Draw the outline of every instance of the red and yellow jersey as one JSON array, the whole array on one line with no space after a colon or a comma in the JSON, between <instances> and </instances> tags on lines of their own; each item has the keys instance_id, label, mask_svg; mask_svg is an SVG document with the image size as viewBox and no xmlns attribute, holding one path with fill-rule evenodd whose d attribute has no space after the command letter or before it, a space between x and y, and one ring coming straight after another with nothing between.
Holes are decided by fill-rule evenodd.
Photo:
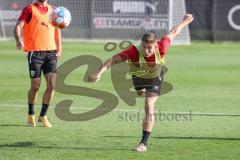
<instances>
[{"instance_id":1,"label":"red and yellow jersey","mask_svg":"<svg viewBox=\"0 0 240 160\"><path fill-rule=\"evenodd\" d=\"M124 61L128 60L130 67L130 74L142 78L146 79L150 79L158 77L160 74L162 69L162 65L165 63L164 56L166 53L170 44L170 39L166 36L157 42L157 48L155 52L149 57L145 57L142 51L142 47L141 45L135 46L137 45L133 45L126 50L125 50L120 53L119 54L123 61Z\"/></svg>"},{"instance_id":2,"label":"red and yellow jersey","mask_svg":"<svg viewBox=\"0 0 240 160\"><path fill-rule=\"evenodd\" d=\"M123 61L128 61L126 60L130 61L129 60L133 62L134 63L138 63L139 61L139 55L137 47L134 45L131 46L126 50L120 52L119 54L121 57ZM157 42L159 54L160 54L160 58L163 58L167 51L169 47L171 42L169 38L165 36L162 39ZM153 56L148 57L144 57L145 61L148 63L154 63L155 61L155 54L151 55Z\"/></svg>"}]
</instances>

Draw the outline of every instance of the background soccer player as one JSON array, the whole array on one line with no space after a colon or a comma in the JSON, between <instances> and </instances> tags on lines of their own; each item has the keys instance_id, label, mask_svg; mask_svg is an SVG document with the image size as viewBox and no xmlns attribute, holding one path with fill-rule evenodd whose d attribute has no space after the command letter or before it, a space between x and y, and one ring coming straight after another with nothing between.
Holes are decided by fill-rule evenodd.
<instances>
[{"instance_id":1,"label":"background soccer player","mask_svg":"<svg viewBox=\"0 0 240 160\"><path fill-rule=\"evenodd\" d=\"M43 72L46 80L47 86L43 96L42 103L42 107L40 115L37 121L41 122L44 127L52 127L46 116L46 114L49 104L52 99L54 93L54 89L56 78L56 74L57 62L61 56L61 35L60 30L55 28L50 24L49 19L49 15L53 8L52 6L47 3L47 0L36 0L36 2L27 6L23 9L22 13L17 22L14 31L16 41L17 49L22 49L28 53L28 58L29 70L31 81L31 86L28 93L28 104L29 108L28 113L28 124L34 128L36 124L35 119L34 107L36 100L38 91L40 86L41 78L41 72ZM23 42L21 36L21 32L23 29Z\"/></svg>"},{"instance_id":2,"label":"background soccer player","mask_svg":"<svg viewBox=\"0 0 240 160\"><path fill-rule=\"evenodd\" d=\"M163 79L163 74L161 71L161 64L169 46L176 36L180 33L183 28L193 21L194 17L190 14L186 14L183 18L182 22L177 25L171 29L172 30L159 41L154 33L150 33L143 35L141 45L137 46L133 45L129 48L115 55L110 59L109 59L94 73L88 77L89 81L94 82L100 79L101 75L109 68L113 65L121 62L128 61L129 63L132 76L133 83L137 92L141 96L145 96L145 115L142 127L143 127L143 134L140 143L135 150L140 152L147 151L147 142L153 127L154 123L154 109L155 103L157 99L160 94L161 86Z\"/></svg>"}]
</instances>

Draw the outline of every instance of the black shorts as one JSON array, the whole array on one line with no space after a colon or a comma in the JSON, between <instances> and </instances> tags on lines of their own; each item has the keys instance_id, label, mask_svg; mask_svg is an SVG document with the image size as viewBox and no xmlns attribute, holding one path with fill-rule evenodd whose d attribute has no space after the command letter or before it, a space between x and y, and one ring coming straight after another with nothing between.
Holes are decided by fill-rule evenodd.
<instances>
[{"instance_id":1,"label":"black shorts","mask_svg":"<svg viewBox=\"0 0 240 160\"><path fill-rule=\"evenodd\" d=\"M159 95L160 95L161 89L161 85L163 81L164 75L162 71L159 76L155 78L149 79L141 78L134 75L132 77L133 84L135 88L136 91L143 90L141 89L146 89L146 92L153 92L158 94Z\"/></svg>"},{"instance_id":2,"label":"black shorts","mask_svg":"<svg viewBox=\"0 0 240 160\"><path fill-rule=\"evenodd\" d=\"M37 78L41 77L41 73L42 71L44 75L48 73L56 73L57 71L57 61L56 52L55 50L53 51L36 51L30 52L29 51L28 56L29 72L30 78Z\"/></svg>"}]
</instances>

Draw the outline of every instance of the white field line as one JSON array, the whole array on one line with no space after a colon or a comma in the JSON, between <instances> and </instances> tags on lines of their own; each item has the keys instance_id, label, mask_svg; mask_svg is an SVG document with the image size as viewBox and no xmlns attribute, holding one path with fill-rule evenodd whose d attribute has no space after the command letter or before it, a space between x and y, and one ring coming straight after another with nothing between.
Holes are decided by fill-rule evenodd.
<instances>
[{"instance_id":1,"label":"white field line","mask_svg":"<svg viewBox=\"0 0 240 160\"><path fill-rule=\"evenodd\" d=\"M208 116L240 116L240 114L221 113L214 113L210 112L212 113L202 112L192 112L191 110L191 114L194 115L205 116L203 115ZM27 109L27 103L26 105L20 104L21 105L17 104L1 104L0 102L0 108L3 107L10 107L8 108L12 107L16 108L20 107L22 108L26 107ZM169 111L155 110L155 113L159 113L159 111L163 114L190 114L190 110L189 112L176 112L172 111L172 112ZM143 109L115 109L112 111L123 112L143 112ZM80 107L73 106L69 108L72 110L87 110L89 111L93 109L94 108L90 108ZM36 107L41 107L40 105L36 105ZM54 106L50 106L50 108L56 107ZM111 110L109 109L101 109L104 110ZM101 110L100 108L99 110Z\"/></svg>"}]
</instances>

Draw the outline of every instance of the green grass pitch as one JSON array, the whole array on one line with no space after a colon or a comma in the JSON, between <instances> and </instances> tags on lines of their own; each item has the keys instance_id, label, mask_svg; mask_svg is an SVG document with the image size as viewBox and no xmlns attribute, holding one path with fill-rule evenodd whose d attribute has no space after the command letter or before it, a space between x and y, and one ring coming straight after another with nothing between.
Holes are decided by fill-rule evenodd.
<instances>
[{"instance_id":1,"label":"green grass pitch","mask_svg":"<svg viewBox=\"0 0 240 160\"><path fill-rule=\"evenodd\" d=\"M191 120L181 121L156 121L153 132L150 139L148 152L144 153L137 153L130 150L138 144L141 134L141 121L135 120L132 121L120 118L121 115L127 113L136 115L139 110L143 108L143 99L137 99L137 104L133 107L126 104L114 91L110 76L110 71L106 72L98 83L92 84L83 82L83 76L86 70L86 67L79 68L72 72L65 83L80 86L84 86L110 92L119 98L119 103L116 110L93 120L81 122L68 122L60 120L56 115L53 106L49 111L48 115L53 125L52 129L41 128L39 124L37 128L30 128L26 126L27 100L27 91L29 86L28 69L26 55L21 52L15 50L15 42L0 42L0 156L0 160L19 159L17 160L46 159L56 160L63 159L86 159L105 160L140 159L144 160L148 159L177 160L175 159L194 160L202 160L209 159L213 160L228 159L239 159L240 155L240 73L240 47L239 43L233 43L211 44L204 42L194 43L189 46L172 46L166 56L168 71L165 77L166 81L172 84L175 88L169 93L160 97L156 104L156 110L160 110L165 113L192 112ZM82 55L95 55L104 61L118 51L106 52L103 49L104 43L79 43L64 43L63 57L60 64L74 57ZM66 98L74 100L72 111L74 113L86 112L86 108L92 109L102 102L92 98L75 95L68 95L56 93L52 106ZM44 79L42 79L42 86L39 94L36 112L39 114L42 95L45 84Z\"/></svg>"}]
</instances>

